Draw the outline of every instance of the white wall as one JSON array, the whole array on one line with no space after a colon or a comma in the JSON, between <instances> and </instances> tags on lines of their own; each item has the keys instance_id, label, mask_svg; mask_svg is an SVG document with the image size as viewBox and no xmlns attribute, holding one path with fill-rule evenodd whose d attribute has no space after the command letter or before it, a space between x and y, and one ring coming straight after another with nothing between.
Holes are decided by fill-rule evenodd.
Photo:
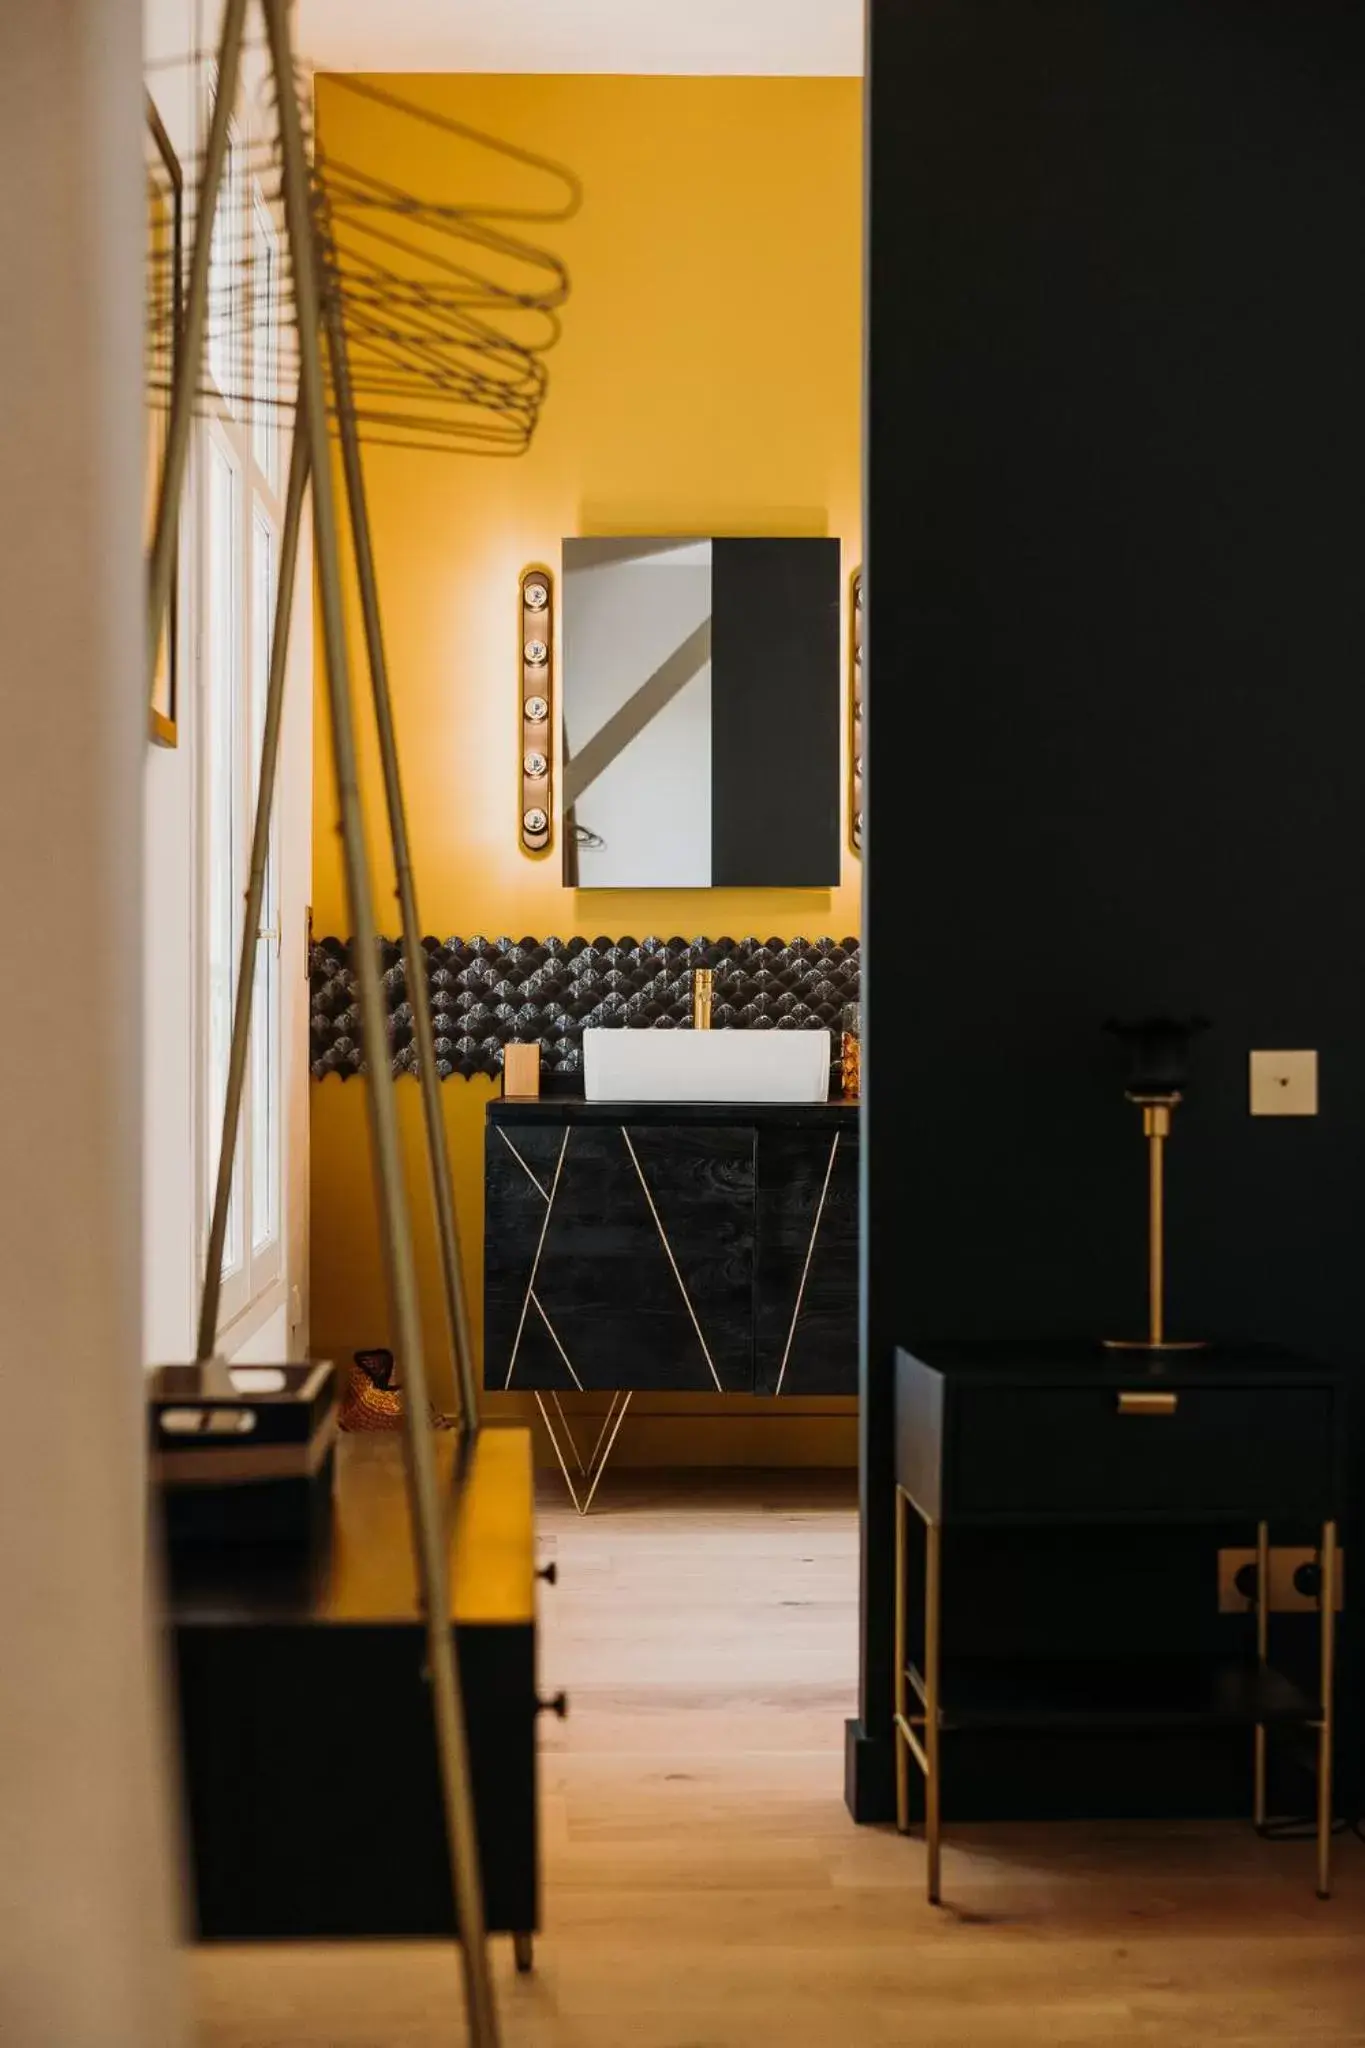
<instances>
[{"instance_id":1,"label":"white wall","mask_svg":"<svg viewBox=\"0 0 1365 2048\"><path fill-rule=\"evenodd\" d=\"M379 6L372 0L298 0L299 40L321 70L541 72L726 75L862 75L864 42L863 0L688 0L686 5L666 5L663 0L505 0L405 0L401 6Z\"/></svg>"},{"instance_id":2,"label":"white wall","mask_svg":"<svg viewBox=\"0 0 1365 2048\"><path fill-rule=\"evenodd\" d=\"M146 736L141 545L143 177L138 0L45 0L0 7L0 776L0 891L11 956L0 1020L0 1870L0 2036L18 2048L171 2048L183 2038L174 1973L167 1796L144 1581L143 1394L141 1375L142 933L142 786Z\"/></svg>"},{"instance_id":3,"label":"white wall","mask_svg":"<svg viewBox=\"0 0 1365 2048\"><path fill-rule=\"evenodd\" d=\"M182 522L179 723L179 748L144 748L145 909L144 1224L144 1355L149 1363L193 1357L195 1261L195 1014L192 951L196 886L194 772L196 690L194 686L194 522L190 515ZM147 0L143 11L149 87L183 166L191 163L198 139L191 66L183 62L168 67L164 60L184 57L193 47L197 29L195 0Z\"/></svg>"},{"instance_id":4,"label":"white wall","mask_svg":"<svg viewBox=\"0 0 1365 2048\"><path fill-rule=\"evenodd\" d=\"M146 903L146 1000L144 1356L149 1365L194 1356L207 1175L201 1098L199 929L198 568L199 463L193 463L183 516L179 744L175 749L148 746L145 759ZM229 1357L278 1343L278 1356L302 1356L308 1344L308 1146L307 989L304 977L305 921L311 887L312 693L312 527L306 515L297 579L277 803L281 895L282 1035L284 1126L284 1270L278 1285L221 1333L220 1350ZM207 123L203 71L189 57L217 45L219 0L144 0L146 80L183 167L195 164Z\"/></svg>"}]
</instances>

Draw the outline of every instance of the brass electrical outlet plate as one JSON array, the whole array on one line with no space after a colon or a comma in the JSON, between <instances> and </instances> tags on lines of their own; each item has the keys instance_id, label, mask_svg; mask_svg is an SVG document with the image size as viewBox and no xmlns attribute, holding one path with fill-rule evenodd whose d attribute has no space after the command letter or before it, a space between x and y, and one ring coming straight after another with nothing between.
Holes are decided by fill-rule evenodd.
<instances>
[{"instance_id":1,"label":"brass electrical outlet plate","mask_svg":"<svg viewBox=\"0 0 1365 2048\"><path fill-rule=\"evenodd\" d=\"M521 745L519 767L520 806L519 831L523 850L538 854L549 850L553 827L553 748L554 586L549 571L533 567L524 571L520 580Z\"/></svg>"},{"instance_id":2,"label":"brass electrical outlet plate","mask_svg":"<svg viewBox=\"0 0 1365 2048\"><path fill-rule=\"evenodd\" d=\"M849 837L853 851L861 856L863 839L863 781L864 721L863 717L864 617L862 572L858 570L852 575L850 595L849 774Z\"/></svg>"},{"instance_id":3,"label":"brass electrical outlet plate","mask_svg":"<svg viewBox=\"0 0 1365 2048\"><path fill-rule=\"evenodd\" d=\"M1318 1603L1316 1594L1303 1594L1295 1584L1295 1574L1303 1566L1316 1564L1318 1554L1312 1546L1272 1546L1270 1556L1271 1613L1317 1613ZM1256 1555L1254 1548L1220 1549L1218 1555L1219 1612L1248 1614L1254 1611L1254 1603L1241 1592L1236 1583L1238 1574L1247 1566L1255 1567ZM1345 1554L1338 1551L1336 1602L1338 1612L1344 1608Z\"/></svg>"}]
</instances>

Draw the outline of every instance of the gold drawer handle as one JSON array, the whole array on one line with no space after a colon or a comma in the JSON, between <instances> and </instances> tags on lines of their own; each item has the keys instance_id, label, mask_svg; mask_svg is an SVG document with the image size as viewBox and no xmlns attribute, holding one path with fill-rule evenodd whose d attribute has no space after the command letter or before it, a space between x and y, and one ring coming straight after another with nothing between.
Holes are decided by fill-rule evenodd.
<instances>
[{"instance_id":1,"label":"gold drawer handle","mask_svg":"<svg viewBox=\"0 0 1365 2048\"><path fill-rule=\"evenodd\" d=\"M1173 1392L1121 1391L1118 1396L1118 1412L1122 1415L1145 1416L1170 1416L1177 1412L1178 1396Z\"/></svg>"}]
</instances>

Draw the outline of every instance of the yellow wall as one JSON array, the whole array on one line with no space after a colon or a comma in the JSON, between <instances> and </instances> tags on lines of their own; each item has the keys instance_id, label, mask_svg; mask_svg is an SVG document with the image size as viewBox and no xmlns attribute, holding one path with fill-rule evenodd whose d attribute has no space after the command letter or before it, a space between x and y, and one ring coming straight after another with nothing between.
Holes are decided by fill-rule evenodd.
<instances>
[{"instance_id":1,"label":"yellow wall","mask_svg":"<svg viewBox=\"0 0 1365 2048\"><path fill-rule=\"evenodd\" d=\"M576 892L561 886L559 844L537 859L518 849L518 573L530 562L556 567L563 535L600 533L829 533L842 538L846 576L860 559L861 91L858 80L478 76L398 80L402 94L571 165L584 183L584 206L574 221L533 231L567 261L573 283L542 422L530 454L511 462L371 449L365 461L423 927L439 935L843 935L859 931L860 867L847 852L835 890ZM340 1356L386 1335L360 1081L313 1085L313 1348ZM623 1456L822 1460L853 1456L850 1404L822 1404L840 1418L812 1429L797 1408L735 1402L708 1426L705 1406L659 1400L622 1434ZM321 78L317 90L319 139L331 154L442 198L455 197L449 146ZM483 1114L493 1084L452 1079L442 1088L473 1307L480 1322ZM323 711L316 758L314 924L318 936L348 932ZM423 1279L433 1330L440 1330L437 1269L418 1157L419 1091L406 1081L398 1093L414 1166ZM524 173L479 168L478 197L525 197ZM381 796L373 751L363 758L371 842L381 845ZM392 903L390 865L376 853L380 905Z\"/></svg>"}]
</instances>

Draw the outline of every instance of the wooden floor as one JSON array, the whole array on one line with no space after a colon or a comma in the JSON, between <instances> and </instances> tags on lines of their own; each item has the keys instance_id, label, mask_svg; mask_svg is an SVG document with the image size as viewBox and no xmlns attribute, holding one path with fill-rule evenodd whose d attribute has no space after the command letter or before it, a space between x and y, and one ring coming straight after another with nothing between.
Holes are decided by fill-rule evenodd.
<instances>
[{"instance_id":1,"label":"wooden floor","mask_svg":"<svg viewBox=\"0 0 1365 2048\"><path fill-rule=\"evenodd\" d=\"M1309 1846L1264 1844L1241 1827L979 1828L949 1835L944 1912L925 1906L920 1844L850 1824L841 1801L842 1727L855 1699L856 1527L851 1475L698 1475L683 1481L629 1471L604 1480L599 1511L579 1523L546 1482L541 1548L559 1561L559 1587L544 1594L542 1689L568 1688L572 1718L543 1724L547 1925L532 1978L515 1979L505 1942L495 1944L506 2048L1096 2048L1365 2048L1365 1847L1342 1844L1336 1901L1314 1900ZM376 1946L200 1950L191 1963L203 2048L444 2048L463 2039L455 1958L446 1946Z\"/></svg>"}]
</instances>

